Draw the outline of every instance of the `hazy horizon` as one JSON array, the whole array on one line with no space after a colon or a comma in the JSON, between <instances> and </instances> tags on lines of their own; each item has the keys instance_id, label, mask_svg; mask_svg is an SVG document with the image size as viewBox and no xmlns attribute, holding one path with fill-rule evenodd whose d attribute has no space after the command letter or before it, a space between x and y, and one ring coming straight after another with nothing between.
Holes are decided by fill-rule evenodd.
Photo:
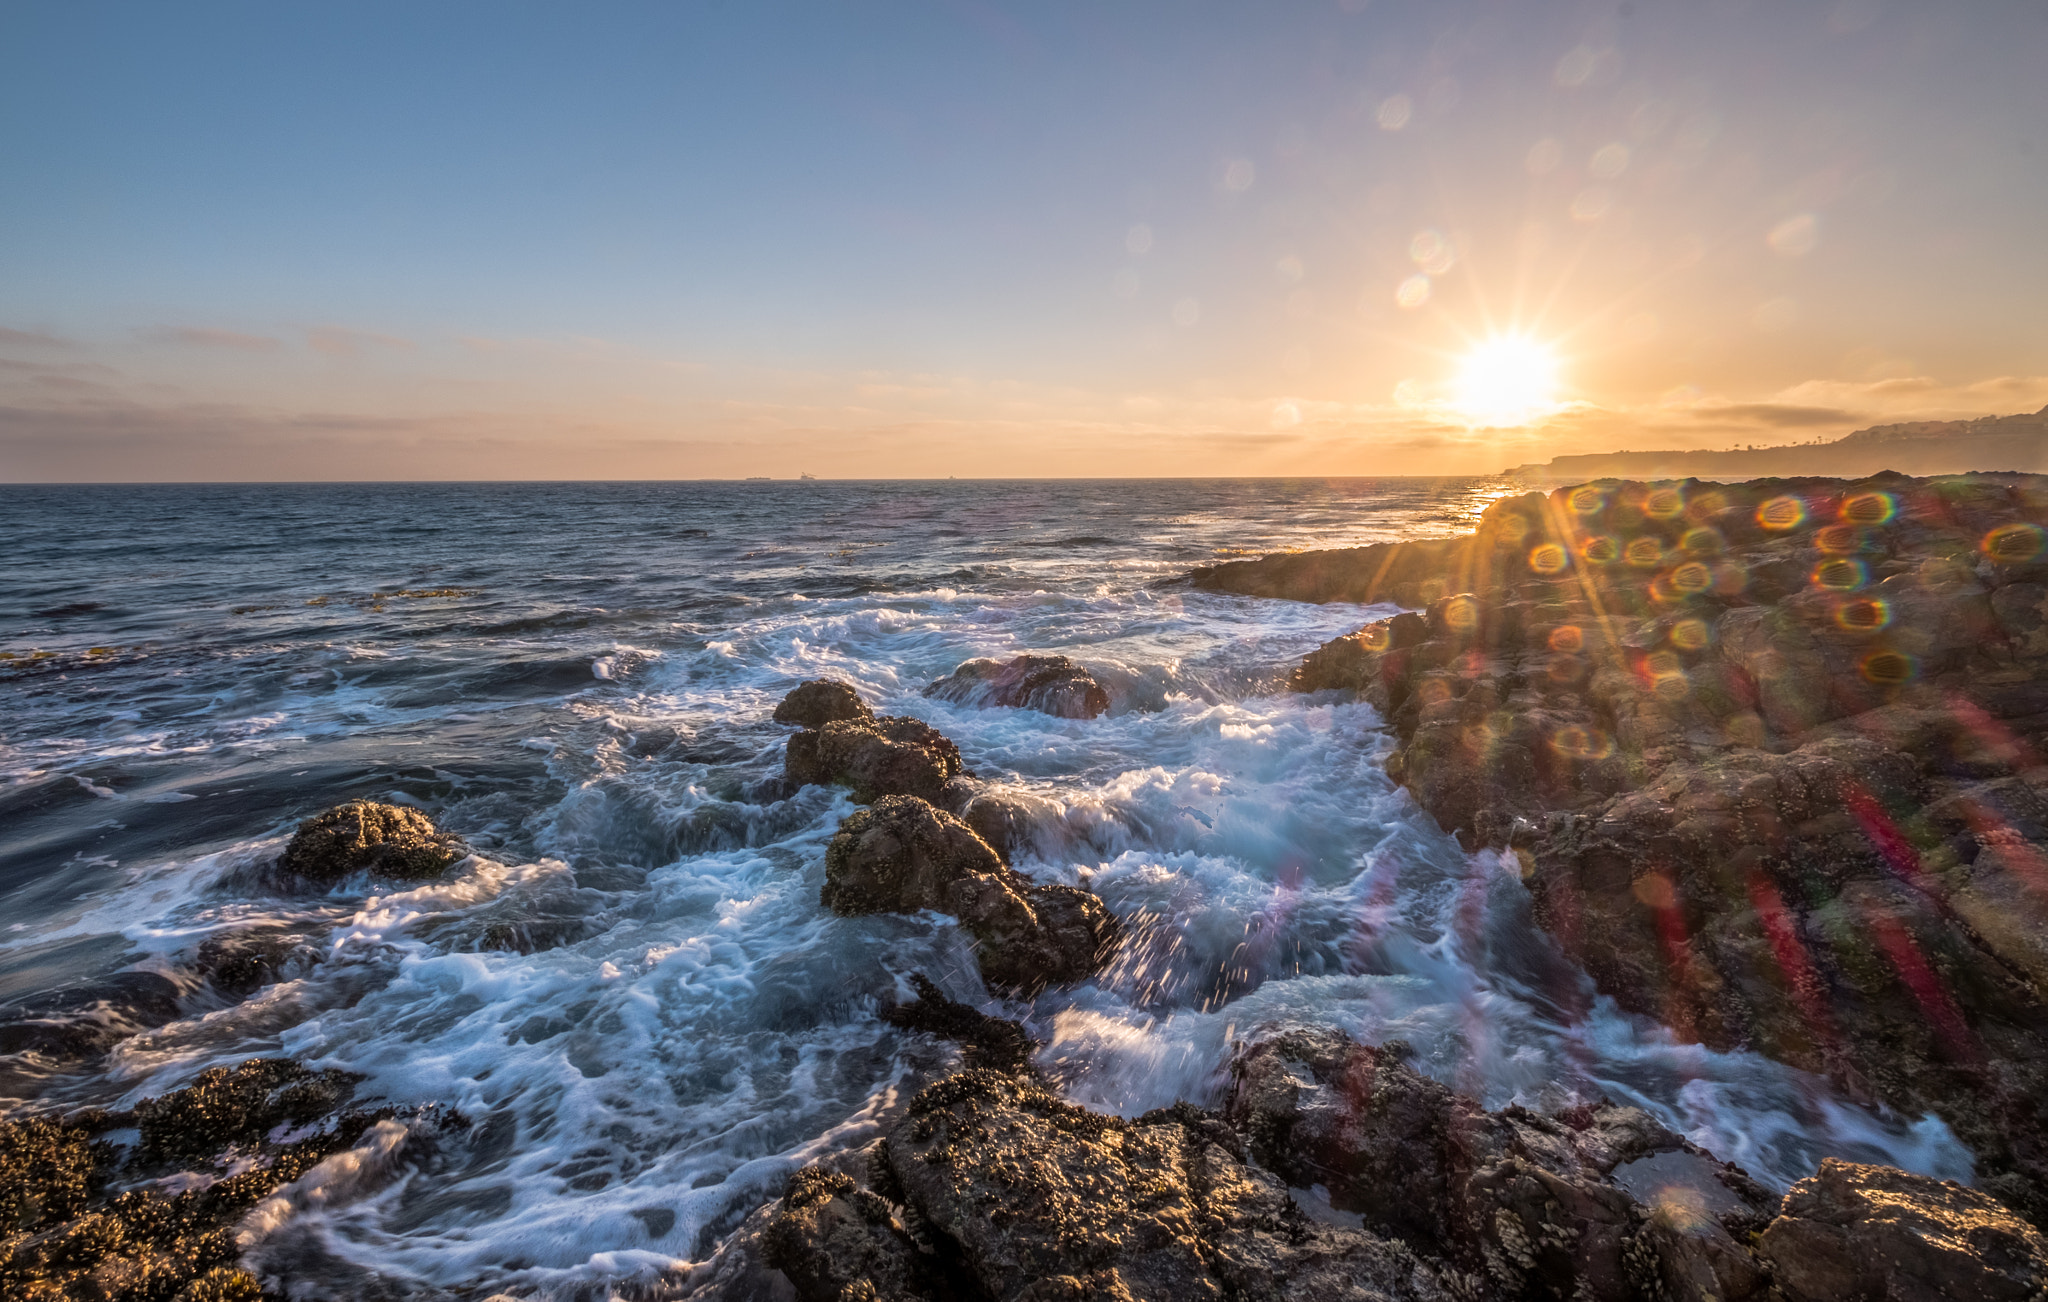
<instances>
[{"instance_id":1,"label":"hazy horizon","mask_svg":"<svg viewBox=\"0 0 2048 1302\"><path fill-rule=\"evenodd\" d=\"M1797 443L1883 422L2031 412L2048 400L2047 252L2034 229L2048 205L2048 7L2019 2L1952 9L1878 3L1399 6L1335 1L1291 6L757 6L739 10L456 5L279 11L253 5L16 5L0 16L0 167L0 481L245 482L472 480L1118 478L1461 475L1579 452ZM1500 334L1519 338L1540 374L1508 396L1473 391L1474 360Z\"/></svg>"}]
</instances>

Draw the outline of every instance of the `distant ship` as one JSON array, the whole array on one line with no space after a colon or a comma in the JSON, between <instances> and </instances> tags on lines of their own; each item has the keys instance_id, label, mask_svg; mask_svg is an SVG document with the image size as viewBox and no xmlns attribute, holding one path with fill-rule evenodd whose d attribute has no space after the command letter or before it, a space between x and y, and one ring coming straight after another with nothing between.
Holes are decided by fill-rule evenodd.
<instances>
[{"instance_id":1,"label":"distant ship","mask_svg":"<svg viewBox=\"0 0 2048 1302\"><path fill-rule=\"evenodd\" d=\"M816 481L817 477L808 473L800 474L799 479L805 481Z\"/></svg>"}]
</instances>

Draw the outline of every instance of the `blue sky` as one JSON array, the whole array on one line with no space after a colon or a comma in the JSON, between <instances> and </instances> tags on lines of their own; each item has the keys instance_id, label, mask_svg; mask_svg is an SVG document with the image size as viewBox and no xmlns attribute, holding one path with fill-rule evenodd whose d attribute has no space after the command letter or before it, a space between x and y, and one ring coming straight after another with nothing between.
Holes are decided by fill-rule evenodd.
<instances>
[{"instance_id":1,"label":"blue sky","mask_svg":"<svg viewBox=\"0 0 2048 1302\"><path fill-rule=\"evenodd\" d=\"M1115 4L94 4L12 0L0 21L0 478L272 478L568 475L883 474L1401 473L1492 468L1557 450L1788 441L1896 417L2031 409L2048 400L2048 240L2048 3L1765 3ZM1559 355L1558 401L1524 428L1474 428L1452 388L1476 340L1523 332Z\"/></svg>"}]
</instances>

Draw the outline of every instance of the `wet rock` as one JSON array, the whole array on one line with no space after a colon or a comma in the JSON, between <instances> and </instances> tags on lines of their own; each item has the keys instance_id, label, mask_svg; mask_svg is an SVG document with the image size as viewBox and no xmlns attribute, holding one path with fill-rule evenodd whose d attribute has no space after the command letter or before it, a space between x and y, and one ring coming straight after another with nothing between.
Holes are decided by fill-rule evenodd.
<instances>
[{"instance_id":1,"label":"wet rock","mask_svg":"<svg viewBox=\"0 0 2048 1302\"><path fill-rule=\"evenodd\" d=\"M233 998L242 998L318 958L304 934L281 928L256 928L211 936L200 944L194 968L208 979L219 992Z\"/></svg>"},{"instance_id":2,"label":"wet rock","mask_svg":"<svg viewBox=\"0 0 2048 1302\"><path fill-rule=\"evenodd\" d=\"M46 1225L74 1218L84 1207L101 1179L104 1154L96 1152L87 1133L41 1117L0 1126L0 1235L34 1231Z\"/></svg>"},{"instance_id":3,"label":"wet rock","mask_svg":"<svg viewBox=\"0 0 2048 1302\"><path fill-rule=\"evenodd\" d=\"M1319 648L1294 673L1295 689L1352 691L1378 709L1397 739L1386 771L1468 846L1511 852L1533 894L1537 919L1619 1004L1717 1049L1750 1048L1829 1077L1854 1096L1943 1117L1977 1156L1981 1183L2040 1223L2048 1205L2048 934L2038 892L2048 858L2048 629L2042 582L2048 479L1975 475L1940 479L1770 480L1741 485L1605 482L1497 501L1467 538L1271 558L1198 573L1199 586L1308 600L1390 600L1421 606Z\"/></svg>"},{"instance_id":4,"label":"wet rock","mask_svg":"<svg viewBox=\"0 0 2048 1302\"><path fill-rule=\"evenodd\" d=\"M457 837L440 832L426 814L414 809L368 800L354 800L331 808L302 823L278 862L283 871L325 885L359 872L402 880L421 880L435 877L469 852Z\"/></svg>"},{"instance_id":5,"label":"wet rock","mask_svg":"<svg viewBox=\"0 0 2048 1302\"><path fill-rule=\"evenodd\" d=\"M1768 1276L1730 1231L1759 1223L1774 1201L1744 1175L1692 1148L1637 1109L1602 1104L1559 1119L1515 1107L1492 1113L1405 1065L1401 1047L1368 1048L1333 1030L1300 1030L1254 1045L1234 1059L1226 1118L1247 1137L1251 1157L1295 1186L1323 1185L1336 1209L1360 1214L1367 1229L1401 1240L1421 1255L1483 1274L1503 1296L1618 1298L1646 1295L1730 1299L1757 1296ZM1692 1192L1646 1206L1613 1176L1617 1167L1661 1156L1687 1163ZM1676 1190L1682 1173L1668 1171L1663 1189Z\"/></svg>"},{"instance_id":6,"label":"wet rock","mask_svg":"<svg viewBox=\"0 0 2048 1302\"><path fill-rule=\"evenodd\" d=\"M964 662L951 673L924 688L924 696L975 706L1025 708L1064 718L1093 719L1110 707L1109 695L1086 669L1061 655L1024 654L1007 661L979 658Z\"/></svg>"},{"instance_id":7,"label":"wet rock","mask_svg":"<svg viewBox=\"0 0 2048 1302\"><path fill-rule=\"evenodd\" d=\"M191 1086L138 1104L133 1119L141 1134L139 1157L146 1162L189 1162L203 1160L230 1145L255 1141L281 1123L303 1124L336 1111L347 1103L357 1078L339 1071L312 1072L286 1059L249 1059L233 1069L220 1067L203 1070Z\"/></svg>"},{"instance_id":8,"label":"wet rock","mask_svg":"<svg viewBox=\"0 0 2048 1302\"><path fill-rule=\"evenodd\" d=\"M970 1006L948 998L929 978L918 972L911 979L918 998L894 1006L881 1013L884 1020L901 1029L924 1032L958 1043L963 1048L966 1065L1013 1073L1026 1071L1037 1047L1018 1021L989 1016Z\"/></svg>"},{"instance_id":9,"label":"wet rock","mask_svg":"<svg viewBox=\"0 0 2048 1302\"><path fill-rule=\"evenodd\" d=\"M1001 786L965 777L951 779L942 793L942 805L970 827L1008 862L1016 855L1027 852L1049 853L1048 840L1057 844L1064 810L1052 800L1015 787Z\"/></svg>"},{"instance_id":10,"label":"wet rock","mask_svg":"<svg viewBox=\"0 0 2048 1302\"><path fill-rule=\"evenodd\" d=\"M1228 1148L1173 1120L1149 1118L1134 1123L1071 1106L1034 1083L986 1070L965 1072L925 1088L884 1142L881 1153L905 1205L992 1299L1129 1297L1135 1300L1217 1298L1449 1298L1436 1273L1399 1244L1309 1222L1272 1176L1242 1163Z\"/></svg>"},{"instance_id":11,"label":"wet rock","mask_svg":"<svg viewBox=\"0 0 2048 1302\"><path fill-rule=\"evenodd\" d=\"M994 850L955 817L914 796L887 796L846 819L828 847L822 903L847 917L878 912L914 912L928 908L955 916L975 939L983 977L992 987L1033 992L1046 985L1083 979L1099 965L1116 939L1115 922L1097 897L1071 887L1037 884L1008 868Z\"/></svg>"},{"instance_id":12,"label":"wet rock","mask_svg":"<svg viewBox=\"0 0 2048 1302\"><path fill-rule=\"evenodd\" d=\"M799 1299L838 1302L842 1298L899 1299L929 1295L915 1243L897 1223L888 1201L858 1186L850 1176L816 1165L796 1171L762 1240L762 1261L787 1276Z\"/></svg>"},{"instance_id":13,"label":"wet rock","mask_svg":"<svg viewBox=\"0 0 2048 1302\"><path fill-rule=\"evenodd\" d=\"M773 712L774 722L796 725L809 730L820 729L829 723L854 720L868 720L875 717L872 710L864 703L851 685L839 680L816 679L803 681L786 695Z\"/></svg>"},{"instance_id":14,"label":"wet rock","mask_svg":"<svg viewBox=\"0 0 2048 1302\"><path fill-rule=\"evenodd\" d=\"M1781 1213L1760 1236L1759 1249L1774 1267L1777 1285L1790 1302L1831 1302L1867 1299L1906 1302L1999 1302L2038 1298L2048 1289L2048 1240L1994 1199L1971 1189L1886 1168L1826 1159L1817 1175L1795 1185L1785 1198Z\"/></svg>"},{"instance_id":15,"label":"wet rock","mask_svg":"<svg viewBox=\"0 0 2048 1302\"><path fill-rule=\"evenodd\" d=\"M333 1155L351 1149L373 1125L388 1124L394 1112L337 1111L346 1100L348 1079L275 1060L251 1060L233 1069L211 1069L190 1087L143 1101L133 1114L82 1113L65 1123L36 1118L0 1124L0 1297L31 1299L169 1299L173 1302L251 1302L263 1294L254 1275L242 1268L235 1230L256 1204ZM124 1163L117 1147L95 1137L133 1125L142 1137ZM459 1117L422 1110L412 1115L414 1129L424 1132L464 1124ZM203 1176L173 1196L144 1183L178 1171ZM291 1143L272 1139L273 1128L288 1122L303 1128ZM106 1189L141 1184L108 1198Z\"/></svg>"},{"instance_id":16,"label":"wet rock","mask_svg":"<svg viewBox=\"0 0 2048 1302\"><path fill-rule=\"evenodd\" d=\"M942 801L947 782L963 773L958 748L948 739L921 721L899 715L833 721L790 738L785 753L785 777L792 786L839 784L850 787L855 801L869 803L889 795L910 795L934 803Z\"/></svg>"}]
</instances>

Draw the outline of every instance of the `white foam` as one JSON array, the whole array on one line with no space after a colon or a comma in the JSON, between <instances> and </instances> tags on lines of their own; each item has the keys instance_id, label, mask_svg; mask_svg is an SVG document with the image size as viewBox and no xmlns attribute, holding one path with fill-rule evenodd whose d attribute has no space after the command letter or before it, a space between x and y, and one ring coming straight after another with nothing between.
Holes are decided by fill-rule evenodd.
<instances>
[{"instance_id":1,"label":"white foam","mask_svg":"<svg viewBox=\"0 0 2048 1302\"><path fill-rule=\"evenodd\" d=\"M923 716L958 742L970 767L1043 802L1019 865L1040 878L1088 882L1129 924L1134 938L1101 979L1015 1008L1049 1041L1040 1059L1083 1102L1132 1114L1182 1098L1214 1102L1233 1043L1293 1022L1336 1025L1365 1040L1408 1039L1422 1068L1497 1105L1566 1088L1640 1101L1714 1150L1781 1184L1827 1152L1863 1154L1949 1175L1962 1150L1937 1122L1908 1123L1851 1108L1816 1081L1749 1055L1710 1055L1600 1003L1534 930L1522 884L1493 857L1463 855L1379 770L1386 743L1369 708L1267 692L1306 650L1359 624L1369 611L1149 590L1128 582L1038 584L1014 579L1015 591L930 586L854 598L753 599L718 627L686 628L656 653L619 643L593 658L592 690L504 740L543 753L560 798L527 816L535 862L466 861L446 881L372 895L359 881L315 899L224 901L216 885L277 848L275 839L143 870L78 914L71 933L118 932L149 953L183 954L212 932L269 919L313 932L324 961L234 1006L212 1003L120 1047L111 1072L128 1100L184 1082L203 1067L266 1052L365 1074L362 1097L458 1108L476 1123L426 1169L349 1179L341 1166L268 1202L247 1228L277 1252L289 1226L317 1223L322 1250L430 1288L564 1295L598 1282L652 1278L698 1256L801 1163L876 1135L940 1052L875 1017L912 971L930 972L957 997L985 998L958 927L937 915L836 919L819 907L823 848L850 805L843 794L811 788L779 802L748 801L731 771L772 772L785 734L766 719L781 694L803 677L844 677L882 710ZM1092 722L929 701L919 691L966 659L1026 648L1059 650L1101 670L1115 705ZM253 745L362 725L434 724L431 709L323 678L201 745ZM582 929L569 942L527 953L483 947L498 922L567 916ZM733 761L641 754L628 741L653 730L756 759Z\"/></svg>"}]
</instances>

